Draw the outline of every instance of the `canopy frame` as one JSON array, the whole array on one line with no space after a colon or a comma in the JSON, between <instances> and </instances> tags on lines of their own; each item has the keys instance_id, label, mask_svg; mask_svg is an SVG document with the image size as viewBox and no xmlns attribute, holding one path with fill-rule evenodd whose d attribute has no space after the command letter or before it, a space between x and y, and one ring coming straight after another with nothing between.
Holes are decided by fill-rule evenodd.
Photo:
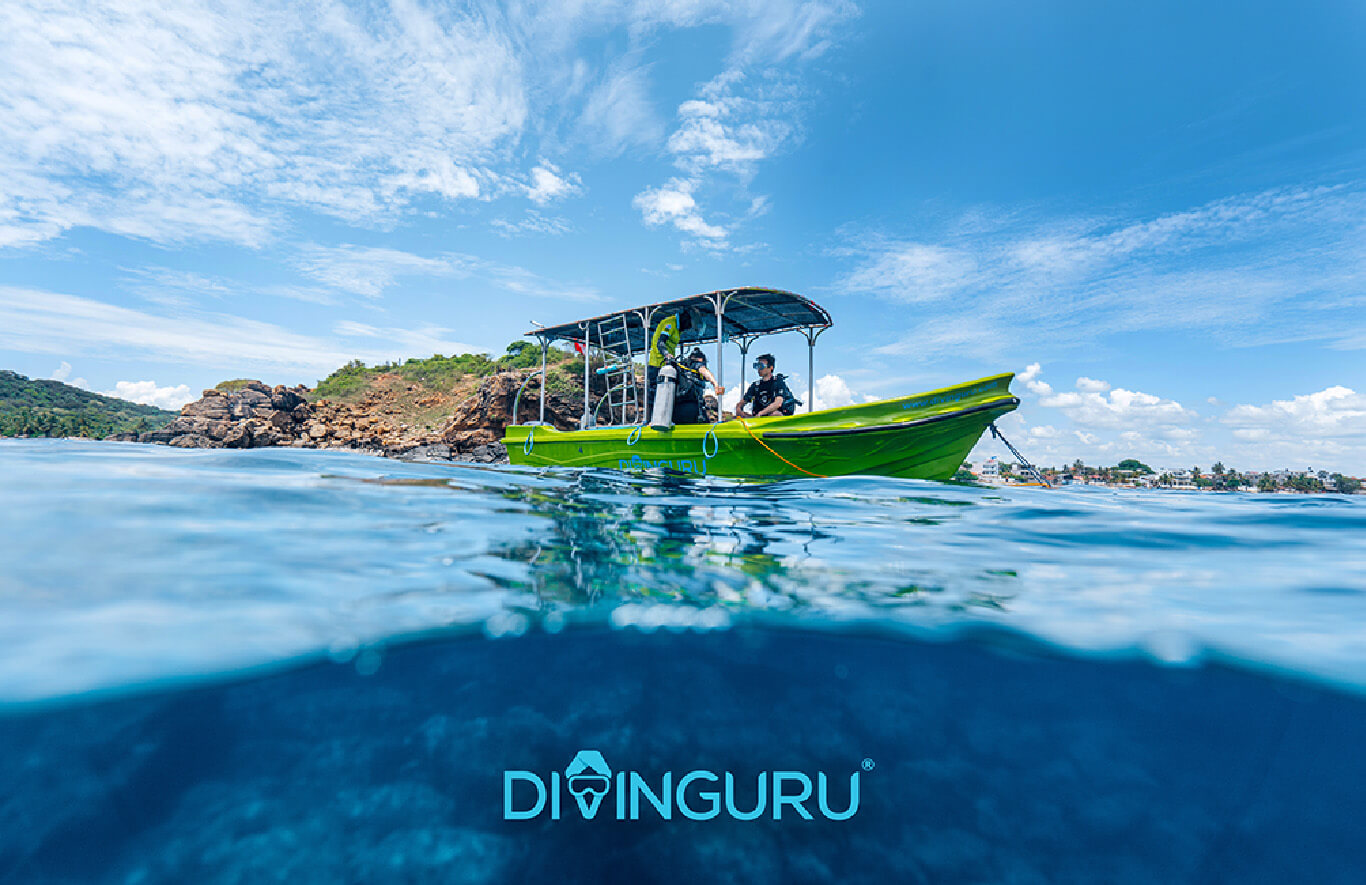
<instances>
[{"instance_id":1,"label":"canopy frame","mask_svg":"<svg viewBox=\"0 0 1366 885\"><path fill-rule=\"evenodd\" d=\"M631 308L556 326L539 326L526 334L537 338L542 348L542 422L544 417L546 351L553 341L565 341L582 347L584 358L585 411L580 421L581 427L591 427L589 353L595 347L604 359L621 358L629 363L639 354L649 354L650 338L656 316L675 314L680 316L679 344L683 346L715 342L716 351L715 374L719 384L724 384L724 346L727 341L737 341L741 352L740 393L744 392L746 358L751 345L760 337L794 331L801 333L808 343L808 412L814 409L814 347L819 335L834 324L828 312L815 302L789 291L762 287L737 287ZM651 403L650 390L636 402ZM642 413L637 419L642 423L650 419ZM630 321L638 318L639 328Z\"/></svg>"}]
</instances>

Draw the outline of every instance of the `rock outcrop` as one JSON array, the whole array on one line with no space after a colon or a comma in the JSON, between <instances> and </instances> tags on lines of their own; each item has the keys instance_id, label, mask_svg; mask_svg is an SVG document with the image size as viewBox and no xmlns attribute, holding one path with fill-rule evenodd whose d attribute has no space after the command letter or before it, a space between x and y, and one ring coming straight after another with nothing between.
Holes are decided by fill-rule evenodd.
<instances>
[{"instance_id":1,"label":"rock outcrop","mask_svg":"<svg viewBox=\"0 0 1366 885\"><path fill-rule=\"evenodd\" d=\"M491 376L482 383L473 395L461 403L447 420L440 433L443 442L460 451L500 443L506 427L514 422L513 409L517 394L525 377L524 372L505 372ZM546 406L546 421L562 431L576 428L582 409L581 398L576 402L555 394L548 394ZM523 396L516 419L524 421L535 418L539 415L539 391L532 386Z\"/></svg>"},{"instance_id":2,"label":"rock outcrop","mask_svg":"<svg viewBox=\"0 0 1366 885\"><path fill-rule=\"evenodd\" d=\"M270 387L256 380L232 390L207 389L200 399L183 406L179 416L163 429L122 438L186 448L254 448L275 446L352 449L413 460L465 460L490 463L507 461L501 441L506 426L511 423L514 400L526 376L526 371L510 371L489 376L443 420L421 425L406 419L390 393L371 392L359 402L310 401L307 387ZM547 398L546 420L562 430L576 426L582 403L553 394ZM532 417L539 409L538 393L532 390L522 401L520 419ZM422 388L409 387L419 395L418 404L438 408L450 400L434 394L426 399Z\"/></svg>"},{"instance_id":3,"label":"rock outcrop","mask_svg":"<svg viewBox=\"0 0 1366 885\"><path fill-rule=\"evenodd\" d=\"M299 429L312 413L312 407L307 400L307 388L287 388L281 385L271 388L256 380L238 389L229 391L210 389L204 391L201 399L183 406L180 415L163 429L140 434L137 441L148 443L161 443L182 447L211 448L248 448L290 444L297 439Z\"/></svg>"}]
</instances>

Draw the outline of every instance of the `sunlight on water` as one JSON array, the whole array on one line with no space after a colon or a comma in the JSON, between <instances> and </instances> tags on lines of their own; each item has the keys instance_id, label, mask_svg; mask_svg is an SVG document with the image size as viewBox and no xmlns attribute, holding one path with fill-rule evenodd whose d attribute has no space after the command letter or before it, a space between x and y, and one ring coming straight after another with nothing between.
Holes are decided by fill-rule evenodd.
<instances>
[{"instance_id":1,"label":"sunlight on water","mask_svg":"<svg viewBox=\"0 0 1366 885\"><path fill-rule=\"evenodd\" d=\"M343 658L366 646L418 633L467 630L503 635L585 622L622 626L709 629L751 620L832 628L946 631L980 623L1004 626L1075 650L1140 650L1164 661L1186 661L1210 650L1366 687L1366 498L976 487L865 477L758 484L623 474L403 463L344 453L289 450L203 451L72 441L7 441L0 454L0 701L23 701L268 665L318 652Z\"/></svg>"}]
</instances>

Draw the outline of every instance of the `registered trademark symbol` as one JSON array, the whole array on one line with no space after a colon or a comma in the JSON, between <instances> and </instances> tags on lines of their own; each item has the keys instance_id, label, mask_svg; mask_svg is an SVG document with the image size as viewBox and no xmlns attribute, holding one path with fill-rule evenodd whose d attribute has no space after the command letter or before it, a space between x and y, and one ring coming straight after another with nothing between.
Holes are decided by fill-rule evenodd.
<instances>
[{"instance_id":1,"label":"registered trademark symbol","mask_svg":"<svg viewBox=\"0 0 1366 885\"><path fill-rule=\"evenodd\" d=\"M866 772L871 771L875 768L875 762L870 758L864 758L861 763L862 770Z\"/></svg>"}]
</instances>

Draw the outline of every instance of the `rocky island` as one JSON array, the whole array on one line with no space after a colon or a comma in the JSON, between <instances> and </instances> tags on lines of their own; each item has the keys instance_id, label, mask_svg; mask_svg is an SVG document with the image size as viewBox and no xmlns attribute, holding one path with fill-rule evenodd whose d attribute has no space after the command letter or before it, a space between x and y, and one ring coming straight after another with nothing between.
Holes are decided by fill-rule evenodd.
<instances>
[{"instance_id":1,"label":"rocky island","mask_svg":"<svg viewBox=\"0 0 1366 885\"><path fill-rule=\"evenodd\" d=\"M519 419L524 420L539 409L539 381L528 377L539 371L539 357L518 341L497 361L482 355L440 357L372 367L353 361L311 389L303 386L269 386L258 380L238 379L204 390L200 399L185 405L168 425L154 430L113 434L109 439L195 448L254 448L274 446L346 449L408 459L436 459L499 463L508 460L501 441L505 427L514 421L513 410L518 391L525 385ZM575 427L584 407L571 375L577 375L575 356L552 350L545 420L561 430Z\"/></svg>"}]
</instances>

